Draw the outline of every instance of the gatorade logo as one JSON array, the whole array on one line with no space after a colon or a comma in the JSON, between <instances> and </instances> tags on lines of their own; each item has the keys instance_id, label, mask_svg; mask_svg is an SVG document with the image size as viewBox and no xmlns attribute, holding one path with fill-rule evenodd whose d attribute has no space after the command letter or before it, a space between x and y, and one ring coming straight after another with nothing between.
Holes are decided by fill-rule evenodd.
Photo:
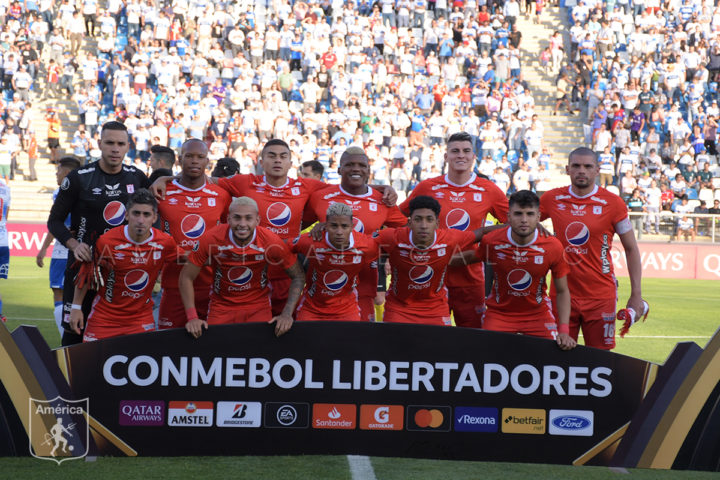
<instances>
[{"instance_id":1,"label":"gatorade logo","mask_svg":"<svg viewBox=\"0 0 720 480\"><path fill-rule=\"evenodd\" d=\"M266 215L269 223L276 227L280 227L284 226L289 223L292 213L288 205L285 204L285 203L277 202L270 205L267 210Z\"/></svg>"},{"instance_id":2,"label":"gatorade logo","mask_svg":"<svg viewBox=\"0 0 720 480\"><path fill-rule=\"evenodd\" d=\"M566 239L569 244L575 246L581 246L585 244L590 238L590 234L589 230L586 225L580 222L572 222L566 227L565 234Z\"/></svg>"},{"instance_id":3,"label":"gatorade logo","mask_svg":"<svg viewBox=\"0 0 720 480\"><path fill-rule=\"evenodd\" d=\"M452 209L447 215L445 220L448 229L449 228L463 231L467 230L470 224L470 216L465 210L461 209Z\"/></svg>"},{"instance_id":4,"label":"gatorade logo","mask_svg":"<svg viewBox=\"0 0 720 480\"><path fill-rule=\"evenodd\" d=\"M360 424L359 426L361 430L402 430L404 425L404 410L403 406L397 405L361 405L360 414Z\"/></svg>"},{"instance_id":5,"label":"gatorade logo","mask_svg":"<svg viewBox=\"0 0 720 480\"><path fill-rule=\"evenodd\" d=\"M434 273L433 269L429 266L413 266L409 272L409 276L412 281L416 284L424 284L428 282L432 279Z\"/></svg>"},{"instance_id":6,"label":"gatorade logo","mask_svg":"<svg viewBox=\"0 0 720 480\"><path fill-rule=\"evenodd\" d=\"M248 283L251 279L253 275L252 270L246 267L240 266L229 268L227 275L229 281L235 285L244 285Z\"/></svg>"},{"instance_id":7,"label":"gatorade logo","mask_svg":"<svg viewBox=\"0 0 720 480\"><path fill-rule=\"evenodd\" d=\"M521 291L525 290L530 286L532 282L532 278L530 274L526 271L522 269L515 269L508 273L507 278L508 285L513 289L517 291Z\"/></svg>"},{"instance_id":8,"label":"gatorade logo","mask_svg":"<svg viewBox=\"0 0 720 480\"><path fill-rule=\"evenodd\" d=\"M119 226L124 222L125 218L126 211L125 207L122 202L117 201L113 201L108 203L105 207L103 211L103 217L106 222L107 223L112 226Z\"/></svg>"},{"instance_id":9,"label":"gatorade logo","mask_svg":"<svg viewBox=\"0 0 720 480\"><path fill-rule=\"evenodd\" d=\"M332 270L325 273L323 279L324 284L329 290L333 291L337 291L343 288L348 282L348 277L346 273L342 271L338 270Z\"/></svg>"},{"instance_id":10,"label":"gatorade logo","mask_svg":"<svg viewBox=\"0 0 720 480\"><path fill-rule=\"evenodd\" d=\"M125 275L124 279L125 285L130 291L135 292L139 292L145 289L149 282L149 274L143 270L136 269L138 270L132 270Z\"/></svg>"},{"instance_id":11,"label":"gatorade logo","mask_svg":"<svg viewBox=\"0 0 720 480\"><path fill-rule=\"evenodd\" d=\"M196 239L203 235L205 231L205 223L204 219L200 216L196 214L190 214L185 216L181 222L181 230L183 234L187 237L191 239Z\"/></svg>"}]
</instances>

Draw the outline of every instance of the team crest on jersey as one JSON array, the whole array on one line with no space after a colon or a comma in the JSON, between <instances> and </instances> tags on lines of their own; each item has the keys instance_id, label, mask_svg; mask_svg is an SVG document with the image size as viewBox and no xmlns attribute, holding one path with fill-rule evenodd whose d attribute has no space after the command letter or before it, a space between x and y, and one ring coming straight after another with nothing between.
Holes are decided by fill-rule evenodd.
<instances>
[{"instance_id":1,"label":"team crest on jersey","mask_svg":"<svg viewBox=\"0 0 720 480\"><path fill-rule=\"evenodd\" d=\"M289 206L281 202L277 202L272 204L267 208L266 213L266 218L270 224L276 227L281 227L287 225L291 219L292 214Z\"/></svg>"},{"instance_id":2,"label":"team crest on jersey","mask_svg":"<svg viewBox=\"0 0 720 480\"><path fill-rule=\"evenodd\" d=\"M300 194L300 190L298 187L294 187L290 189L293 196L299 196Z\"/></svg>"},{"instance_id":3,"label":"team crest on jersey","mask_svg":"<svg viewBox=\"0 0 720 480\"><path fill-rule=\"evenodd\" d=\"M133 184L129 184L127 185L126 186L127 192L130 194L134 193L134 186Z\"/></svg>"},{"instance_id":4,"label":"team crest on jersey","mask_svg":"<svg viewBox=\"0 0 720 480\"><path fill-rule=\"evenodd\" d=\"M507 278L508 285L515 291L522 291L527 289L532 283L532 278L530 274L526 271L522 269L514 269L508 273Z\"/></svg>"},{"instance_id":5,"label":"team crest on jersey","mask_svg":"<svg viewBox=\"0 0 720 480\"><path fill-rule=\"evenodd\" d=\"M461 209L452 209L447 215L445 221L448 228L464 231L468 229L470 224L470 215L465 210Z\"/></svg>"},{"instance_id":6,"label":"team crest on jersey","mask_svg":"<svg viewBox=\"0 0 720 480\"><path fill-rule=\"evenodd\" d=\"M593 214L597 215L601 215L602 213L602 206L593 206Z\"/></svg>"},{"instance_id":7,"label":"team crest on jersey","mask_svg":"<svg viewBox=\"0 0 720 480\"><path fill-rule=\"evenodd\" d=\"M369 206L370 211L377 211L378 209L378 205L375 203L370 203Z\"/></svg>"},{"instance_id":8,"label":"team crest on jersey","mask_svg":"<svg viewBox=\"0 0 720 480\"><path fill-rule=\"evenodd\" d=\"M362 260L362 256L356 255L358 256L353 256L352 264L360 264Z\"/></svg>"},{"instance_id":9,"label":"team crest on jersey","mask_svg":"<svg viewBox=\"0 0 720 480\"><path fill-rule=\"evenodd\" d=\"M474 201L478 202L482 202L482 193L474 193L473 196Z\"/></svg>"},{"instance_id":10,"label":"team crest on jersey","mask_svg":"<svg viewBox=\"0 0 720 480\"><path fill-rule=\"evenodd\" d=\"M162 252L160 251L154 251L153 254L153 260L159 260L161 258L162 254Z\"/></svg>"},{"instance_id":11,"label":"team crest on jersey","mask_svg":"<svg viewBox=\"0 0 720 480\"><path fill-rule=\"evenodd\" d=\"M542 264L544 260L544 256L541 255L539 256L534 257L534 263L537 264Z\"/></svg>"},{"instance_id":12,"label":"team crest on jersey","mask_svg":"<svg viewBox=\"0 0 720 480\"><path fill-rule=\"evenodd\" d=\"M446 249L444 248L440 248L442 249L438 249L437 252L438 257L442 257L446 255Z\"/></svg>"},{"instance_id":13,"label":"team crest on jersey","mask_svg":"<svg viewBox=\"0 0 720 480\"><path fill-rule=\"evenodd\" d=\"M107 223L112 226L119 226L124 222L125 218L126 209L122 202L116 201L112 201L107 204L103 211L103 217L106 222Z\"/></svg>"},{"instance_id":14,"label":"team crest on jersey","mask_svg":"<svg viewBox=\"0 0 720 480\"><path fill-rule=\"evenodd\" d=\"M208 198L208 206L212 207L216 206L216 199L214 198Z\"/></svg>"},{"instance_id":15,"label":"team crest on jersey","mask_svg":"<svg viewBox=\"0 0 720 480\"><path fill-rule=\"evenodd\" d=\"M429 282L432 278L434 274L433 269L429 266L413 266L409 271L410 280L416 284L425 284Z\"/></svg>"}]
</instances>

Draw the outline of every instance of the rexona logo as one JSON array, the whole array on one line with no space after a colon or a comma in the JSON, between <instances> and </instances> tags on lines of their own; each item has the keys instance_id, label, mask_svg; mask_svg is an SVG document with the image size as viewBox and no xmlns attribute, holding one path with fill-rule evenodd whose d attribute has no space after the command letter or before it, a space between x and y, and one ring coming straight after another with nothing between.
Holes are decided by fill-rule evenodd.
<instances>
[{"instance_id":1,"label":"rexona logo","mask_svg":"<svg viewBox=\"0 0 720 480\"><path fill-rule=\"evenodd\" d=\"M451 407L447 406L408 406L407 411L407 430L412 431L450 431L452 414Z\"/></svg>"},{"instance_id":2,"label":"rexona logo","mask_svg":"<svg viewBox=\"0 0 720 480\"><path fill-rule=\"evenodd\" d=\"M168 408L168 425L180 427L213 427L213 402L209 401L201 401L197 402L189 401L170 401Z\"/></svg>"},{"instance_id":3,"label":"rexona logo","mask_svg":"<svg viewBox=\"0 0 720 480\"><path fill-rule=\"evenodd\" d=\"M313 428L320 429L356 429L357 406L353 404L313 404Z\"/></svg>"},{"instance_id":4,"label":"rexona logo","mask_svg":"<svg viewBox=\"0 0 720 480\"><path fill-rule=\"evenodd\" d=\"M165 417L165 405L164 401L121 401L119 408L119 424L123 426L160 426L164 425Z\"/></svg>"},{"instance_id":5,"label":"rexona logo","mask_svg":"<svg viewBox=\"0 0 720 480\"><path fill-rule=\"evenodd\" d=\"M361 405L360 412L360 429L365 430L403 430L404 410L403 406L397 405Z\"/></svg>"},{"instance_id":6,"label":"rexona logo","mask_svg":"<svg viewBox=\"0 0 720 480\"><path fill-rule=\"evenodd\" d=\"M502 411L502 427L501 429L503 433L536 434L544 434L546 429L546 411L543 409L526 409L504 408Z\"/></svg>"},{"instance_id":7,"label":"rexona logo","mask_svg":"<svg viewBox=\"0 0 720 480\"><path fill-rule=\"evenodd\" d=\"M219 427L234 427L257 428L261 427L262 409L261 403L257 402L239 402L220 401L217 405L217 410L216 425Z\"/></svg>"},{"instance_id":8,"label":"rexona logo","mask_svg":"<svg viewBox=\"0 0 720 480\"><path fill-rule=\"evenodd\" d=\"M497 408L470 407L456 407L454 417L454 430L466 432L497 432L499 425L499 413Z\"/></svg>"},{"instance_id":9,"label":"rexona logo","mask_svg":"<svg viewBox=\"0 0 720 480\"><path fill-rule=\"evenodd\" d=\"M269 402L265 404L264 426L270 428L298 428L300 429L309 427L309 404L305 403L275 402Z\"/></svg>"},{"instance_id":10,"label":"rexona logo","mask_svg":"<svg viewBox=\"0 0 720 480\"><path fill-rule=\"evenodd\" d=\"M594 412L582 410L549 410L549 434L553 435L576 436L592 436L594 428Z\"/></svg>"}]
</instances>

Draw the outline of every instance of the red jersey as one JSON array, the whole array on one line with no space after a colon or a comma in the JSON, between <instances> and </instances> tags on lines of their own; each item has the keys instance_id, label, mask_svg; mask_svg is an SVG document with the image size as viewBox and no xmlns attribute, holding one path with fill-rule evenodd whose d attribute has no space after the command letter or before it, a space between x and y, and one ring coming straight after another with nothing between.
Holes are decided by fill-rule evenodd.
<instances>
[{"instance_id":1,"label":"red jersey","mask_svg":"<svg viewBox=\"0 0 720 480\"><path fill-rule=\"evenodd\" d=\"M136 243L128 236L127 225L113 228L99 237L94 247L95 260L107 266L103 268L104 285L99 289L93 303L93 307L88 319L95 323L123 325L148 315L152 316L153 303L151 297L154 284L162 268L167 264L175 263L176 255L176 244L172 237L156 229L151 229L150 237L142 243ZM83 263L81 275L93 266L89 263Z\"/></svg>"},{"instance_id":2,"label":"red jersey","mask_svg":"<svg viewBox=\"0 0 720 480\"><path fill-rule=\"evenodd\" d=\"M486 217L489 212L502 223L507 222L508 204L507 197L493 182L473 175L465 185L458 185L451 182L446 175L424 180L415 187L406 201L399 206L404 213L409 213L408 206L411 199L419 195L425 195L436 199L441 204L441 211L439 220L440 228L444 228L465 231L471 231L485 226ZM449 267L447 282L448 287L455 287L484 286L484 266L479 263L468 266Z\"/></svg>"},{"instance_id":3,"label":"red jersey","mask_svg":"<svg viewBox=\"0 0 720 480\"><path fill-rule=\"evenodd\" d=\"M158 207L162 230L172 236L177 241L179 249L179 255L187 251L192 251L198 247L200 239L215 226L226 221L227 213L231 198L227 191L216 185L206 184L197 189L190 189L179 184L175 179L167 188L165 199L160 201ZM183 265L175 263L166 267L162 279L162 287L177 289L179 274ZM212 281L212 269L208 267L203 269L195 281L195 285L210 285Z\"/></svg>"},{"instance_id":4,"label":"red jersey","mask_svg":"<svg viewBox=\"0 0 720 480\"><path fill-rule=\"evenodd\" d=\"M540 205L542 219L551 218L555 234L564 247L566 262L573 266L568 278L568 285L573 299L582 298L616 298L616 283L611 255L612 241L615 233L622 234L631 230L627 207L620 197L598 186L589 194L583 197L579 197L573 193L570 187L552 189L542 195Z\"/></svg>"},{"instance_id":5,"label":"red jersey","mask_svg":"<svg viewBox=\"0 0 720 480\"><path fill-rule=\"evenodd\" d=\"M289 268L296 263L296 256L290 252L288 247L277 235L262 227L257 227L249 244L245 246L238 246L227 224L222 224L213 228L201 238L198 249L189 254L188 261L198 266L204 265L209 258L214 274L211 295L211 304L220 304L233 307L238 307L244 310L255 308L269 308L269 300L270 290L268 286L267 270L269 265L277 265L283 269Z\"/></svg>"},{"instance_id":6,"label":"red jersey","mask_svg":"<svg viewBox=\"0 0 720 480\"><path fill-rule=\"evenodd\" d=\"M476 250L478 257L492 264L495 278L492 290L486 301L488 311L494 310L504 316L529 319L542 313L549 311L549 299L547 295L546 278L548 271L552 271L554 277L561 278L567 276L570 270L564 259L562 244L554 237L541 237L536 231L534 240L529 245L518 245L511 237L510 226L490 232L484 236Z\"/></svg>"},{"instance_id":7,"label":"red jersey","mask_svg":"<svg viewBox=\"0 0 720 480\"><path fill-rule=\"evenodd\" d=\"M326 222L326 213L330 204L336 202L349 204L353 211L354 230L362 234L371 235L382 227L401 227L407 225L407 218L398 207L388 207L382 201L382 193L369 187L367 193L362 195L352 195L343 190L340 185L333 185L313 194L310 198L308 205L309 215L306 215L306 220L318 220L322 222ZM377 270L366 269L360 274L359 296L375 296L377 288Z\"/></svg>"},{"instance_id":8,"label":"red jersey","mask_svg":"<svg viewBox=\"0 0 720 480\"><path fill-rule=\"evenodd\" d=\"M410 227L394 229L382 229L375 238L382 251L388 254L392 277L386 301L386 308L397 308L411 315L441 317L450 316L445 283L447 266L454 253L468 249L475 240L474 232L440 229L436 230L434 243L426 249L418 249L412 242Z\"/></svg>"},{"instance_id":9,"label":"red jersey","mask_svg":"<svg viewBox=\"0 0 720 480\"><path fill-rule=\"evenodd\" d=\"M369 237L353 232L350 236L350 246L344 250L335 249L326 237L320 241L315 241L307 234L301 235L290 247L292 252L305 255L308 261L305 290L298 306L298 311L303 310L311 316L334 318L338 320L359 319L358 294L358 281L361 272L368 268L377 269L378 245Z\"/></svg>"}]
</instances>

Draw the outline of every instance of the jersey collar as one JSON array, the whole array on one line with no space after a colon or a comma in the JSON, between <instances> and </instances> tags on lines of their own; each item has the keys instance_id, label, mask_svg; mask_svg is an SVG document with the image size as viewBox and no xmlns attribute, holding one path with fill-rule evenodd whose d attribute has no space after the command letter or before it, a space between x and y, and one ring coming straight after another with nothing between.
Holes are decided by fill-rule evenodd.
<instances>
[{"instance_id":1,"label":"jersey collar","mask_svg":"<svg viewBox=\"0 0 720 480\"><path fill-rule=\"evenodd\" d=\"M173 179L172 184L181 189L187 191L199 191L206 187L207 183L208 182L205 182L199 187L195 189L192 189L188 187L181 185L177 179Z\"/></svg>"},{"instance_id":2,"label":"jersey collar","mask_svg":"<svg viewBox=\"0 0 720 480\"><path fill-rule=\"evenodd\" d=\"M412 230L409 230L409 240L413 247L423 250L429 249L431 247L436 243L437 239L437 232L438 231L434 232L434 238L432 242L429 246L424 249L420 249L420 247L417 247L413 241L413 235Z\"/></svg>"},{"instance_id":3,"label":"jersey collar","mask_svg":"<svg viewBox=\"0 0 720 480\"><path fill-rule=\"evenodd\" d=\"M448 174L445 174L444 181L450 185L457 187L464 187L474 182L477 177L477 175L473 172L469 180L464 184L457 184L451 181L449 178Z\"/></svg>"},{"instance_id":4,"label":"jersey collar","mask_svg":"<svg viewBox=\"0 0 720 480\"><path fill-rule=\"evenodd\" d=\"M290 181L289 177L286 178L286 182L282 185L277 187L269 184L267 181L265 174L264 176L263 174L262 179L263 183L270 188L277 189L282 189L288 186L290 182Z\"/></svg>"},{"instance_id":5,"label":"jersey collar","mask_svg":"<svg viewBox=\"0 0 720 480\"><path fill-rule=\"evenodd\" d=\"M580 196L573 192L572 186L571 184L568 188L568 190L569 194L576 198L581 199L587 198L597 193L599 186L595 185L593 190L589 193L583 196Z\"/></svg>"},{"instance_id":6,"label":"jersey collar","mask_svg":"<svg viewBox=\"0 0 720 480\"><path fill-rule=\"evenodd\" d=\"M340 251L346 251L351 249L354 248L355 243L354 238L354 230L350 235L349 240L349 244L347 248L345 249L339 249L337 248L330 242L328 232L325 233L325 241L327 245L335 250Z\"/></svg>"},{"instance_id":7,"label":"jersey collar","mask_svg":"<svg viewBox=\"0 0 720 480\"><path fill-rule=\"evenodd\" d=\"M142 242L136 242L133 240L131 238L128 230L129 226L125 224L123 232L125 236L128 241L136 245L143 245L153 240L154 236L154 232L152 228L150 230L150 235L147 239Z\"/></svg>"},{"instance_id":8,"label":"jersey collar","mask_svg":"<svg viewBox=\"0 0 720 480\"><path fill-rule=\"evenodd\" d=\"M228 230L228 234L230 242L236 247L239 248L245 248L249 246L254 243L255 240L257 235L257 228L253 231L253 235L250 241L247 245L244 246L238 245L234 239L233 232L232 234L232 230L229 226Z\"/></svg>"},{"instance_id":9,"label":"jersey collar","mask_svg":"<svg viewBox=\"0 0 720 480\"><path fill-rule=\"evenodd\" d=\"M358 195L351 194L344 190L342 186L338 185L340 191L345 195L357 198L363 198L368 197L372 195L372 188L366 185L367 190L366 193Z\"/></svg>"},{"instance_id":10,"label":"jersey collar","mask_svg":"<svg viewBox=\"0 0 720 480\"><path fill-rule=\"evenodd\" d=\"M508 227L506 235L509 242L513 245L517 247L527 247L534 244L537 240L538 236L538 231L536 227L532 241L528 243L523 245L519 244L513 240L511 233L511 229L512 228Z\"/></svg>"}]
</instances>

